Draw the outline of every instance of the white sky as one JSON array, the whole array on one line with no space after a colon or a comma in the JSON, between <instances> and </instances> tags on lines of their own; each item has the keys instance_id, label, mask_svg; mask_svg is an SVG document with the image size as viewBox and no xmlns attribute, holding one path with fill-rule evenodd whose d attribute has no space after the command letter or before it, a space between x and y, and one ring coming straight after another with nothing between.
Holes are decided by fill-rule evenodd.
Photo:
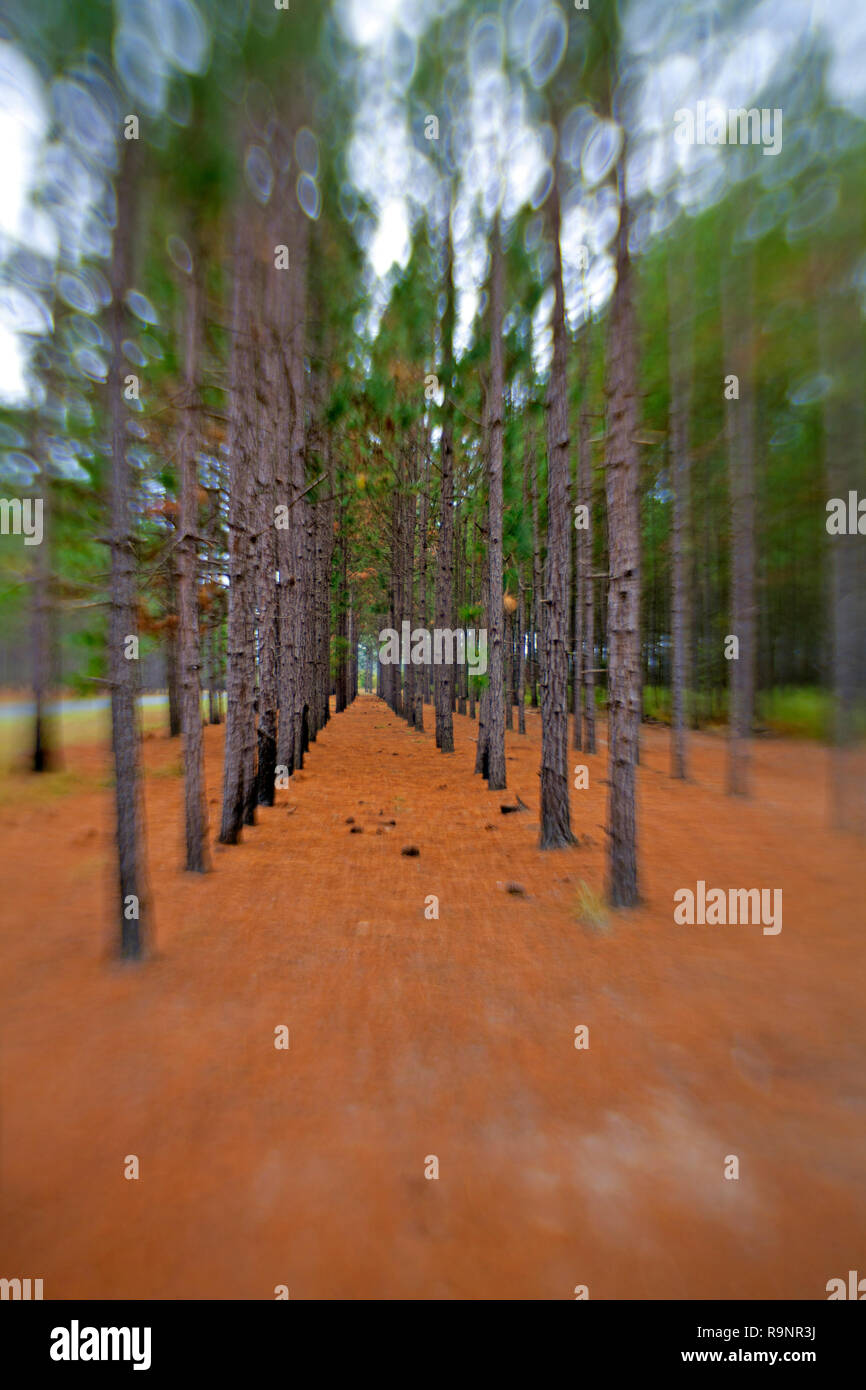
<instances>
[{"instance_id":1,"label":"white sky","mask_svg":"<svg viewBox=\"0 0 866 1390\"><path fill-rule=\"evenodd\" d=\"M34 237L50 250L51 242L45 243L45 218L36 215L30 201L38 169L41 146L47 130L48 119L41 84L35 71L21 54L10 43L0 42L0 188L4 189L0 203L0 261L15 244L33 244ZM25 372L27 346L17 330L14 300L4 309L0 304L0 395L8 404L26 398Z\"/></svg>"}]
</instances>

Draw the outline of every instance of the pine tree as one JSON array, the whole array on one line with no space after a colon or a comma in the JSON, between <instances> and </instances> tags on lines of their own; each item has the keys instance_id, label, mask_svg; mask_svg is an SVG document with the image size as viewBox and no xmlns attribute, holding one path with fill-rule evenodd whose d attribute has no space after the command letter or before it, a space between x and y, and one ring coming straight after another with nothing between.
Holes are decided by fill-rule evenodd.
<instances>
[{"instance_id":1,"label":"pine tree","mask_svg":"<svg viewBox=\"0 0 866 1390\"><path fill-rule=\"evenodd\" d=\"M541 679L542 762L541 766L540 847L546 849L566 846L574 842L570 821L568 765L568 678L569 580L571 543L569 497L569 444L567 382L567 347L560 233L561 212L556 172L547 202L548 228L554 251L553 356L547 402L548 477L548 540L543 602L543 661Z\"/></svg>"}]
</instances>

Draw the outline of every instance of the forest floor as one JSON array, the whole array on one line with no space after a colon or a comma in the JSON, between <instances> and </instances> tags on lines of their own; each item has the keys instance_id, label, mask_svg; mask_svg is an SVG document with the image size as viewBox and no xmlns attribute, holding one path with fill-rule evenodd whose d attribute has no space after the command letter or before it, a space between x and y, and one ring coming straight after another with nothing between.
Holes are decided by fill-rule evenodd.
<instances>
[{"instance_id":1,"label":"forest floor","mask_svg":"<svg viewBox=\"0 0 866 1390\"><path fill-rule=\"evenodd\" d=\"M491 793L473 772L475 724L455 716L456 755L436 752L429 706L424 735L411 732L376 698L362 696L319 735L303 769L237 847L214 849L214 873L201 879L180 871L180 745L153 733L146 738L146 813L156 955L139 969L108 962L106 931L112 865L110 768L104 746L76 746L55 778L7 777L0 792L4 853L0 1275L43 1278L45 1298L273 1298L279 1284L295 1299L568 1299L584 1284L591 1298L826 1298L826 1281L865 1265L864 862L862 843L826 830L824 749L779 739L755 741L755 800L737 802L724 794L724 739L692 736L693 783L668 778L668 733L644 727L638 801L643 907L601 915L593 907L603 890L606 753L603 724L598 756L573 755L590 769L590 788L570 793L578 847L551 853L537 850L540 722L528 712L528 735L507 734L508 793ZM702 879L710 886L783 889L783 928L675 925L672 894ZM222 728L206 729L207 787L213 834L220 805ZM290 1028L290 1050L274 1049L277 1026ZM140 1180L124 1179L125 1160L137 1155ZM589 1049L574 1048L579 1024L589 1025ZM424 917L428 895L438 896L439 920ZM739 1158L739 1179L724 1178L729 1155ZM517 793L530 810L502 815ZM435 1154L439 1180L424 1178Z\"/></svg>"}]
</instances>

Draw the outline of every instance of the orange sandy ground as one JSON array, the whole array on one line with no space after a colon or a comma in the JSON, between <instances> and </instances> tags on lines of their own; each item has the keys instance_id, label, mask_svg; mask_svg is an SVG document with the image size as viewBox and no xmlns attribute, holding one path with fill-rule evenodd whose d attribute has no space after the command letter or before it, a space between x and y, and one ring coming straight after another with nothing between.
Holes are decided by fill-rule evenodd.
<instances>
[{"instance_id":1,"label":"orange sandy ground","mask_svg":"<svg viewBox=\"0 0 866 1390\"><path fill-rule=\"evenodd\" d=\"M746 803L724 796L724 741L708 734L692 738L694 783L670 781L666 731L644 728L639 813L645 907L593 926L579 918L580 881L600 893L604 876L605 744L589 759L591 789L571 792L579 849L543 854L536 848L540 725L531 711L526 738L508 734L508 794L490 793L473 771L473 723L457 716L455 756L437 754L431 732L412 733L375 698L362 696L322 732L303 770L238 847L215 849L215 872L202 879L180 871L180 747L159 736L146 740L148 845L157 955L141 969L108 964L106 930L113 853L105 750L75 749L66 762L78 781L64 796L34 798L24 777L11 779L3 805L5 955L2 996L2 1275L44 1278L45 1298L271 1298L282 1283L293 1298L566 1299L583 1283L592 1298L825 1298L826 1280L866 1266L864 1232L863 843L826 831L824 750L777 740L755 743L756 800ZM783 932L765 937L758 926L674 926L673 892L702 878L711 886L783 888ZM221 776L222 729L206 730L208 799L215 825ZM289 1025L291 1050L274 1050L276 1025ZM574 1028L589 1024L590 1050L574 1049ZM124 1180L127 1154L140 1158L140 1181ZM740 1180L724 1180L726 1155L739 1156ZM424 919L426 895L439 896L439 920ZM500 814L517 791L530 813ZM439 1181L425 1180L425 1158L439 1157Z\"/></svg>"}]
</instances>

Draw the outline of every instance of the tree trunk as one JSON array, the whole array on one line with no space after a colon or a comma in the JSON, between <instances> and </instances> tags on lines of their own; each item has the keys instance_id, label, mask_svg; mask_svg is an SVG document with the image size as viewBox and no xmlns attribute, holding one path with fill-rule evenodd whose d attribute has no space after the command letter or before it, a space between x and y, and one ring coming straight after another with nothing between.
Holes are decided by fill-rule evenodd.
<instances>
[{"instance_id":1,"label":"tree trunk","mask_svg":"<svg viewBox=\"0 0 866 1390\"><path fill-rule=\"evenodd\" d=\"M533 585L530 624L531 679L531 703L534 709L539 706L539 694L540 662L543 650L544 608L542 602L542 559L540 545L538 481L538 464L533 429L531 423L528 428L528 442L531 489L532 536L533 546Z\"/></svg>"},{"instance_id":2,"label":"tree trunk","mask_svg":"<svg viewBox=\"0 0 866 1390\"><path fill-rule=\"evenodd\" d=\"M31 612L32 675L34 704L34 717L32 769L37 773L55 770L58 764L54 721L47 708L54 664L52 655L53 639L51 588L51 533L52 513L51 479L43 466L39 476L39 492L45 516L41 543L34 548ZM42 441L38 452L42 453Z\"/></svg>"},{"instance_id":3,"label":"tree trunk","mask_svg":"<svg viewBox=\"0 0 866 1390\"><path fill-rule=\"evenodd\" d=\"M198 447L199 361L203 330L202 315L203 280L198 246L194 244L192 269L184 280L184 402L178 451L180 478L179 541L177 554L179 609L178 645L185 780L184 796L186 871L203 873L209 871L208 826L205 792L200 672L201 668L198 591L198 526L199 510Z\"/></svg>"},{"instance_id":4,"label":"tree trunk","mask_svg":"<svg viewBox=\"0 0 866 1390\"><path fill-rule=\"evenodd\" d=\"M169 738L179 737L181 732L181 705L179 675L177 615L177 595L175 577L174 556L169 563L168 593L169 611L166 628L165 658L168 705Z\"/></svg>"},{"instance_id":5,"label":"tree trunk","mask_svg":"<svg viewBox=\"0 0 866 1390\"><path fill-rule=\"evenodd\" d=\"M466 538L468 534L469 518L461 516L459 507L456 518L456 585L457 599L456 608L458 615L467 605L467 569ZM457 712L462 715L466 715L466 702L468 695L468 668L464 664L457 672L455 677L457 701Z\"/></svg>"},{"instance_id":6,"label":"tree trunk","mask_svg":"<svg viewBox=\"0 0 866 1390\"><path fill-rule=\"evenodd\" d=\"M135 216L138 152L136 142L120 141L121 166L117 186L117 214L111 262L112 303L109 312L112 351L108 377L108 391L112 444L111 485L111 599L109 629L109 665L118 865L116 912L121 958L140 959L151 931L145 881L143 815L139 760L140 740L137 704L139 682L137 661L132 657L131 638L138 644L133 506L134 477L126 456L126 409L122 381L126 370L122 346L126 333L125 296L132 283L132 239Z\"/></svg>"},{"instance_id":7,"label":"tree trunk","mask_svg":"<svg viewBox=\"0 0 866 1390\"><path fill-rule=\"evenodd\" d=\"M687 779L686 695L691 623L689 597L691 587L690 536L690 458L689 429L691 405L691 351L687 315L690 311L693 286L691 274L686 277L686 294L680 291L678 285L680 271L676 274L669 254L668 267L670 385L670 462L673 497L671 622L672 660L671 775L679 779Z\"/></svg>"},{"instance_id":8,"label":"tree trunk","mask_svg":"<svg viewBox=\"0 0 866 1390\"><path fill-rule=\"evenodd\" d=\"M573 653L572 668L572 680L573 748L578 751L583 748L581 711L583 672L583 621L581 555L580 544L581 530L576 523L582 519L577 509L580 502L580 473L579 450L580 431L578 423L578 451L573 481L574 523L570 529L573 552L573 578L572 599L573 627L572 649Z\"/></svg>"},{"instance_id":9,"label":"tree trunk","mask_svg":"<svg viewBox=\"0 0 866 1390\"><path fill-rule=\"evenodd\" d=\"M730 686L728 792L746 797L750 794L751 748L754 700L754 642L755 618L754 567L754 392L751 257L749 253L737 276L730 262L722 295L725 344L729 368L739 379L739 400L726 400L726 431L730 476L732 549L731 560L731 631L739 640L738 657L730 662Z\"/></svg>"},{"instance_id":10,"label":"tree trunk","mask_svg":"<svg viewBox=\"0 0 866 1390\"><path fill-rule=\"evenodd\" d=\"M248 811L251 789L255 787L254 770L255 755L253 609L253 545L250 496L255 435L255 360L252 339L254 316L252 263L254 255L247 216L238 211L234 257L233 318L229 438L230 459L229 484L229 581L226 664L227 700L222 813L219 841L226 845L238 843Z\"/></svg>"},{"instance_id":11,"label":"tree trunk","mask_svg":"<svg viewBox=\"0 0 866 1390\"><path fill-rule=\"evenodd\" d=\"M347 617L348 607L348 543L346 531L346 507L344 503L341 507L341 518L339 538L340 550L340 591L337 624L337 649L336 694L335 708L337 713L343 712L348 704L346 671L347 665L348 639ZM384 693L387 699L390 694L390 687L386 677L385 685L389 687Z\"/></svg>"},{"instance_id":12,"label":"tree trunk","mask_svg":"<svg viewBox=\"0 0 866 1390\"><path fill-rule=\"evenodd\" d=\"M470 591L471 595L470 601L474 604L476 593L475 583L477 538L478 530L477 523L473 523L473 532L475 536L475 543L472 548L472 557ZM476 717L476 689L472 678L467 677L468 697L468 715L473 721ZM483 587L483 577L481 583Z\"/></svg>"},{"instance_id":13,"label":"tree trunk","mask_svg":"<svg viewBox=\"0 0 866 1390\"><path fill-rule=\"evenodd\" d=\"M488 737L487 776L489 790L502 790L506 788L504 655L503 562L503 425L504 377L502 331L504 286L504 267L499 216L497 212L491 235L491 297L490 304L491 362L487 417L488 441L489 588L488 593Z\"/></svg>"},{"instance_id":14,"label":"tree trunk","mask_svg":"<svg viewBox=\"0 0 866 1390\"><path fill-rule=\"evenodd\" d=\"M423 481L419 500L418 535L418 605L419 627L427 629L427 536L429 497L429 467L428 440L424 438L424 456ZM415 702L415 727L419 732L424 730L424 702L429 674L429 668L426 664L418 669Z\"/></svg>"},{"instance_id":15,"label":"tree trunk","mask_svg":"<svg viewBox=\"0 0 866 1390\"><path fill-rule=\"evenodd\" d=\"M391 606L393 617L390 625L401 637L401 625L404 615L404 605L403 542L402 538L403 532L404 514L402 492L402 461L398 457L397 466L399 470L395 479L392 495L391 520ZM402 648L401 641L399 659L392 665L392 708L399 718L404 715Z\"/></svg>"},{"instance_id":16,"label":"tree trunk","mask_svg":"<svg viewBox=\"0 0 866 1390\"><path fill-rule=\"evenodd\" d=\"M514 626L512 614L509 610L504 616L504 669L505 703L504 709L505 727L508 731L513 731L514 725L513 715L514 703Z\"/></svg>"},{"instance_id":17,"label":"tree trunk","mask_svg":"<svg viewBox=\"0 0 866 1390\"><path fill-rule=\"evenodd\" d=\"M414 555L417 501L414 486L416 479L417 457L415 438L410 441L408 486L407 493L403 501L404 511L403 544L404 596L404 615L409 624L410 637L414 626L413 596L414 592ZM405 708L405 717L410 728L414 728L416 700L415 695L417 669L412 661L410 644L409 660L406 667L404 704Z\"/></svg>"},{"instance_id":18,"label":"tree trunk","mask_svg":"<svg viewBox=\"0 0 866 1390\"><path fill-rule=\"evenodd\" d=\"M548 225L554 251L553 351L547 405L548 473L548 540L543 605L543 664L541 678L541 711L542 733L540 808L540 848L545 849L564 847L574 842L570 824L568 761L568 661L570 541L569 513L569 440L567 386L567 350L560 236L560 205L556 173L547 204Z\"/></svg>"},{"instance_id":19,"label":"tree trunk","mask_svg":"<svg viewBox=\"0 0 866 1390\"><path fill-rule=\"evenodd\" d=\"M256 567L259 689L258 695L257 804L273 806L275 796L279 694L278 640L277 533L275 522L276 490L275 486L277 441L273 427L278 418L279 360L282 345L278 326L272 320L271 308L273 301L263 284L261 297L262 331L258 341L260 347L258 377L260 394L257 427L257 446L253 463L256 492L255 498L258 563Z\"/></svg>"},{"instance_id":20,"label":"tree trunk","mask_svg":"<svg viewBox=\"0 0 866 1390\"><path fill-rule=\"evenodd\" d=\"M292 297L292 320L288 354L289 382L291 394L291 424L290 445L293 524L290 533L292 540L292 582L289 587L289 623L292 634L292 703L294 761L293 769L302 769L307 742L303 711L309 702L308 679L308 596L310 569L308 520L309 500L304 494L306 483L306 374L304 364L306 337L306 275L310 223L295 205L293 212L294 235L291 255Z\"/></svg>"},{"instance_id":21,"label":"tree trunk","mask_svg":"<svg viewBox=\"0 0 866 1390\"><path fill-rule=\"evenodd\" d=\"M866 833L866 797L857 729L858 705L862 708L866 670L863 653L866 630L866 591L863 535L847 529L840 534L827 534L829 581L828 587L830 641L829 652L833 706L831 730L829 806L831 824L839 831ZM832 384L823 401L823 455L827 499L841 499L847 505L852 491L861 501L864 494L864 445L866 441L866 419L864 415L862 322L858 298L850 292L850 274L844 274L839 266L849 263L850 246L835 254L830 282L817 264L813 276L818 287L818 331L820 366Z\"/></svg>"},{"instance_id":22,"label":"tree trunk","mask_svg":"<svg viewBox=\"0 0 866 1390\"><path fill-rule=\"evenodd\" d=\"M278 471L277 484L288 507L288 527L280 530L278 541L279 575L279 718L276 762L291 774L303 766L303 713L307 693L304 666L308 571L307 498L303 495L306 481L305 444L305 399L306 281L309 223L289 192L288 241L290 249L289 268L274 271L279 280L273 291L283 308L282 354L284 405L280 428L282 437L288 439L288 452Z\"/></svg>"},{"instance_id":23,"label":"tree trunk","mask_svg":"<svg viewBox=\"0 0 866 1390\"><path fill-rule=\"evenodd\" d=\"M517 688L518 734L526 735L525 721L525 675L526 671L525 652L525 615L526 609L524 575L522 566L519 577L519 591L518 596L516 657L517 665Z\"/></svg>"},{"instance_id":24,"label":"tree trunk","mask_svg":"<svg viewBox=\"0 0 866 1390\"><path fill-rule=\"evenodd\" d=\"M590 321L586 321L581 335L580 362L581 396L579 419L578 464L578 503L585 507L588 520L586 529L577 532L582 616L581 631L582 653L583 716L584 726L582 742L582 750L593 756L596 752L595 690L595 606L593 532L592 526L593 506L592 465L588 390L589 378Z\"/></svg>"},{"instance_id":25,"label":"tree trunk","mask_svg":"<svg viewBox=\"0 0 866 1390\"><path fill-rule=\"evenodd\" d=\"M208 660L209 720L212 725L222 723L221 668L221 648L222 616L221 609L217 608L209 623L207 640ZM209 497L208 542L208 552L211 565L222 562L222 549L220 541L220 520L222 492L222 463L215 458L211 466Z\"/></svg>"},{"instance_id":26,"label":"tree trunk","mask_svg":"<svg viewBox=\"0 0 866 1390\"><path fill-rule=\"evenodd\" d=\"M443 631L452 628L453 596L453 501L454 489L453 466L453 411L450 394L453 389L453 345L454 319L453 244L449 209L446 236L446 300L442 326L442 358L445 394L440 445L441 467L440 492L440 524L437 559L435 624ZM436 745L444 753L454 752L453 709L454 674L453 666L443 663L434 667L436 715Z\"/></svg>"},{"instance_id":27,"label":"tree trunk","mask_svg":"<svg viewBox=\"0 0 866 1390\"><path fill-rule=\"evenodd\" d=\"M480 773L486 780L489 770L488 715L489 705L489 685L481 688L478 698L478 729L476 747L475 773ZM481 531L482 550L481 581L482 602L481 623L482 630L489 627L489 604L490 600L489 559L490 552L485 532Z\"/></svg>"},{"instance_id":28,"label":"tree trunk","mask_svg":"<svg viewBox=\"0 0 866 1390\"><path fill-rule=\"evenodd\" d=\"M609 538L609 582L607 615L609 783L608 806L608 891L613 906L628 907L638 903L635 780L640 709L640 541L638 445L634 442L638 419L635 322L632 302L631 267L628 249L629 210L625 200L623 155L620 166L620 222L616 264L617 280L610 312L608 366L609 370L606 486Z\"/></svg>"}]
</instances>

